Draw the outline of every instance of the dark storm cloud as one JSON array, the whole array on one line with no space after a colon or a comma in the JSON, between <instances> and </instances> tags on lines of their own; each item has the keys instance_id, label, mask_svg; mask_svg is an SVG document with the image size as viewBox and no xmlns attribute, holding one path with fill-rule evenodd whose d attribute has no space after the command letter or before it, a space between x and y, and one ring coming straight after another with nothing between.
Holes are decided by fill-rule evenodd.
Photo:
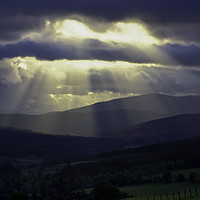
<instances>
[{"instance_id":1,"label":"dark storm cloud","mask_svg":"<svg viewBox=\"0 0 200 200\"><path fill-rule=\"evenodd\" d=\"M0 46L0 59L5 58L9 58L21 56L22 57L36 57L36 58L44 60L44 59L49 60L61 59L65 58L72 59L76 59L77 57L74 47L69 45L70 46L65 47L61 46L57 46L53 44L37 43L29 41L25 41L15 44L11 44L4 46Z\"/></svg>"},{"instance_id":2,"label":"dark storm cloud","mask_svg":"<svg viewBox=\"0 0 200 200\"><path fill-rule=\"evenodd\" d=\"M0 46L0 59L6 58L19 57L35 57L41 60L57 60L61 59L76 60L87 60L91 59L96 60L115 61L119 60L124 61L139 63L152 63L168 65L172 65L199 66L200 64L200 46L192 45L168 44L161 46L154 46L155 49L163 54L168 56L171 60L165 59L160 58L159 55L149 52L149 50L143 50L139 48L130 46L123 46L121 47L109 45L98 41L91 40L87 40L86 44L81 47L71 44L67 45L59 43L38 43L30 41L26 41L15 44L11 44L3 46ZM94 47L94 42L96 45L96 50ZM172 60L175 62L170 62Z\"/></svg>"},{"instance_id":3,"label":"dark storm cloud","mask_svg":"<svg viewBox=\"0 0 200 200\"><path fill-rule=\"evenodd\" d=\"M199 0L175 0L177 1L171 0L166 1L156 0L115 0L74 0L36 0L32 1L22 0L15 1L15 0L1 0L0 13L1 16L21 15L38 16L60 16L70 14L81 14L89 16L105 18L109 20L117 20L121 19L125 17L133 17L140 18L146 21L169 22L176 22L174 21L183 22L200 22L199 4Z\"/></svg>"},{"instance_id":4,"label":"dark storm cloud","mask_svg":"<svg viewBox=\"0 0 200 200\"><path fill-rule=\"evenodd\" d=\"M168 39L173 41L171 42L178 41L176 42L189 43L200 43L200 24L190 23L192 24L170 24L166 25L162 24L158 25L151 25L148 27L152 35L153 35L156 37L163 39Z\"/></svg>"},{"instance_id":5,"label":"dark storm cloud","mask_svg":"<svg viewBox=\"0 0 200 200\"><path fill-rule=\"evenodd\" d=\"M25 16L27 17L21 16L12 16L12 15L9 17L0 17L0 41L10 41L20 39L21 36L25 33L32 31L37 31L42 27L45 25L45 20L40 18Z\"/></svg>"},{"instance_id":6,"label":"dark storm cloud","mask_svg":"<svg viewBox=\"0 0 200 200\"><path fill-rule=\"evenodd\" d=\"M199 66L200 64L200 47L195 45L188 45L188 46L177 44L166 44L166 45L159 47L158 48L167 55L174 59L177 63L177 64L184 65L195 66Z\"/></svg>"},{"instance_id":7,"label":"dark storm cloud","mask_svg":"<svg viewBox=\"0 0 200 200\"><path fill-rule=\"evenodd\" d=\"M74 60L74 59L79 60L95 59L111 61L120 60L129 61L142 62L146 59L144 59L145 55L140 56L142 52L138 49L132 50L133 53L132 58L127 55L125 51L127 49L123 49L113 48L105 49L109 47L105 44L104 46L104 43L98 42L100 47L96 49L93 48L93 41L92 41L90 46L90 42L85 46L81 48L81 47L74 46L69 44L69 45L58 44L46 43L38 43L30 41L23 41L25 42L20 42L16 44L11 44L3 46L0 46L0 59L5 58L9 58L21 56L22 57L30 56L35 57L38 59L47 60L65 59Z\"/></svg>"}]
</instances>

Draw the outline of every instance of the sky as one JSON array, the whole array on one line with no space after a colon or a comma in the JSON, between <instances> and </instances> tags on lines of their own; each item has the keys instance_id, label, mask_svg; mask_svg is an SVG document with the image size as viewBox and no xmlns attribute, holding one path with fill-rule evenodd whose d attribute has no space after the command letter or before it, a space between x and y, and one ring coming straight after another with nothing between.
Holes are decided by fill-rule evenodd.
<instances>
[{"instance_id":1,"label":"sky","mask_svg":"<svg viewBox=\"0 0 200 200\"><path fill-rule=\"evenodd\" d=\"M186 95L200 95L200 14L199 10L200 4L199 0L98 0L0 0L0 113L14 113L37 114L53 111L61 111L92 104L117 98L153 93L159 93L179 96Z\"/></svg>"}]
</instances>

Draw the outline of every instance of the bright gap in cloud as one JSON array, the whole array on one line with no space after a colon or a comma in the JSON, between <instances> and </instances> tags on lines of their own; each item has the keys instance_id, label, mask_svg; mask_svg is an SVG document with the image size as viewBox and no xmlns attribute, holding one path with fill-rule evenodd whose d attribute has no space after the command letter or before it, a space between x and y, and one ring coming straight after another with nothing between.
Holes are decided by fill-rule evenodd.
<instances>
[{"instance_id":1,"label":"bright gap in cloud","mask_svg":"<svg viewBox=\"0 0 200 200\"><path fill-rule=\"evenodd\" d=\"M110 28L107 29L106 32L96 32L92 30L85 24L76 20L71 20L67 19L63 21L58 21L55 23L55 27L57 34L61 34L68 39L95 39L99 40L103 42L113 42L120 43L139 44L137 45L143 44L147 45L154 44L159 44L159 41L148 33L148 32L141 24L135 23L131 23L119 22L111 24Z\"/></svg>"}]
</instances>

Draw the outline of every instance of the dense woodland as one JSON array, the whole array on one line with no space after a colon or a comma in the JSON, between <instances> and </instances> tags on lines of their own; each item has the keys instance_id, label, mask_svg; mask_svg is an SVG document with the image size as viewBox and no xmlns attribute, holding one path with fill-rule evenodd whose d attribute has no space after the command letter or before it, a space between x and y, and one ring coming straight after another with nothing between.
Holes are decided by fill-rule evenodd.
<instances>
[{"instance_id":1,"label":"dense woodland","mask_svg":"<svg viewBox=\"0 0 200 200\"><path fill-rule=\"evenodd\" d=\"M181 182L200 183L200 175L192 171L187 178L183 173L180 173L175 176L171 172L182 169L200 168L200 157L198 143L199 138L192 139L178 142L174 142L163 144L153 145L145 147L133 149L126 149L104 153L94 155L88 158L88 161L81 163L65 163L63 169L48 171L49 163L44 163L34 168L22 168L9 162L2 162L0 168L0 199L4 200L15 199L46 200L65 200L78 199L82 200L87 199L100 199L96 188L100 183L104 184L103 188L112 188L110 194L116 193L116 188L121 186L153 183L157 184L161 183L168 184L175 182ZM127 197L127 194L119 192L117 198L114 194L114 199L118 198ZM84 192L88 188L94 188L92 192L88 193Z\"/></svg>"}]
</instances>

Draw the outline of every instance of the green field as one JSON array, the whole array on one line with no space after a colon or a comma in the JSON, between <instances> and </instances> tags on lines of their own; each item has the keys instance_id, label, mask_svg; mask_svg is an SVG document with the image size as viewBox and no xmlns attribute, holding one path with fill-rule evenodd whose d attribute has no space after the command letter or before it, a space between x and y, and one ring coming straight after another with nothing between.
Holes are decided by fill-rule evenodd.
<instances>
[{"instance_id":1,"label":"green field","mask_svg":"<svg viewBox=\"0 0 200 200\"><path fill-rule=\"evenodd\" d=\"M133 196L130 198L126 198L126 200L148 200L149 197L149 200L178 200L191 199L195 200L200 199L200 185L196 184L184 183L173 183L171 184L152 184L136 185L121 187L119 187L120 191L126 193L130 196ZM88 188L85 192L89 194L92 190L92 188ZM196 191L198 195L196 197ZM180 193L180 199L179 196L179 191ZM196 188L198 190L195 190L195 186ZM184 193L185 190L185 195ZM190 193L191 190L191 195ZM174 197L173 195L174 192Z\"/></svg>"},{"instance_id":2,"label":"green field","mask_svg":"<svg viewBox=\"0 0 200 200\"><path fill-rule=\"evenodd\" d=\"M187 183L173 183L171 184L156 184L136 185L123 187L119 187L120 191L125 192L129 195L133 196L133 198L129 198L126 200L130 199L130 200L134 199L143 200L147 200L149 197L149 200L153 199L156 200L169 200L173 199L172 200L176 199L178 200L186 199L194 199L196 198L196 191L199 197L196 199L200 199L200 185L196 185ZM179 191L180 193L180 199L179 198ZM197 190L197 191L195 189L196 186ZM185 195L184 193L185 190ZM191 190L191 195L190 193ZM173 195L174 192L174 197Z\"/></svg>"}]
</instances>

